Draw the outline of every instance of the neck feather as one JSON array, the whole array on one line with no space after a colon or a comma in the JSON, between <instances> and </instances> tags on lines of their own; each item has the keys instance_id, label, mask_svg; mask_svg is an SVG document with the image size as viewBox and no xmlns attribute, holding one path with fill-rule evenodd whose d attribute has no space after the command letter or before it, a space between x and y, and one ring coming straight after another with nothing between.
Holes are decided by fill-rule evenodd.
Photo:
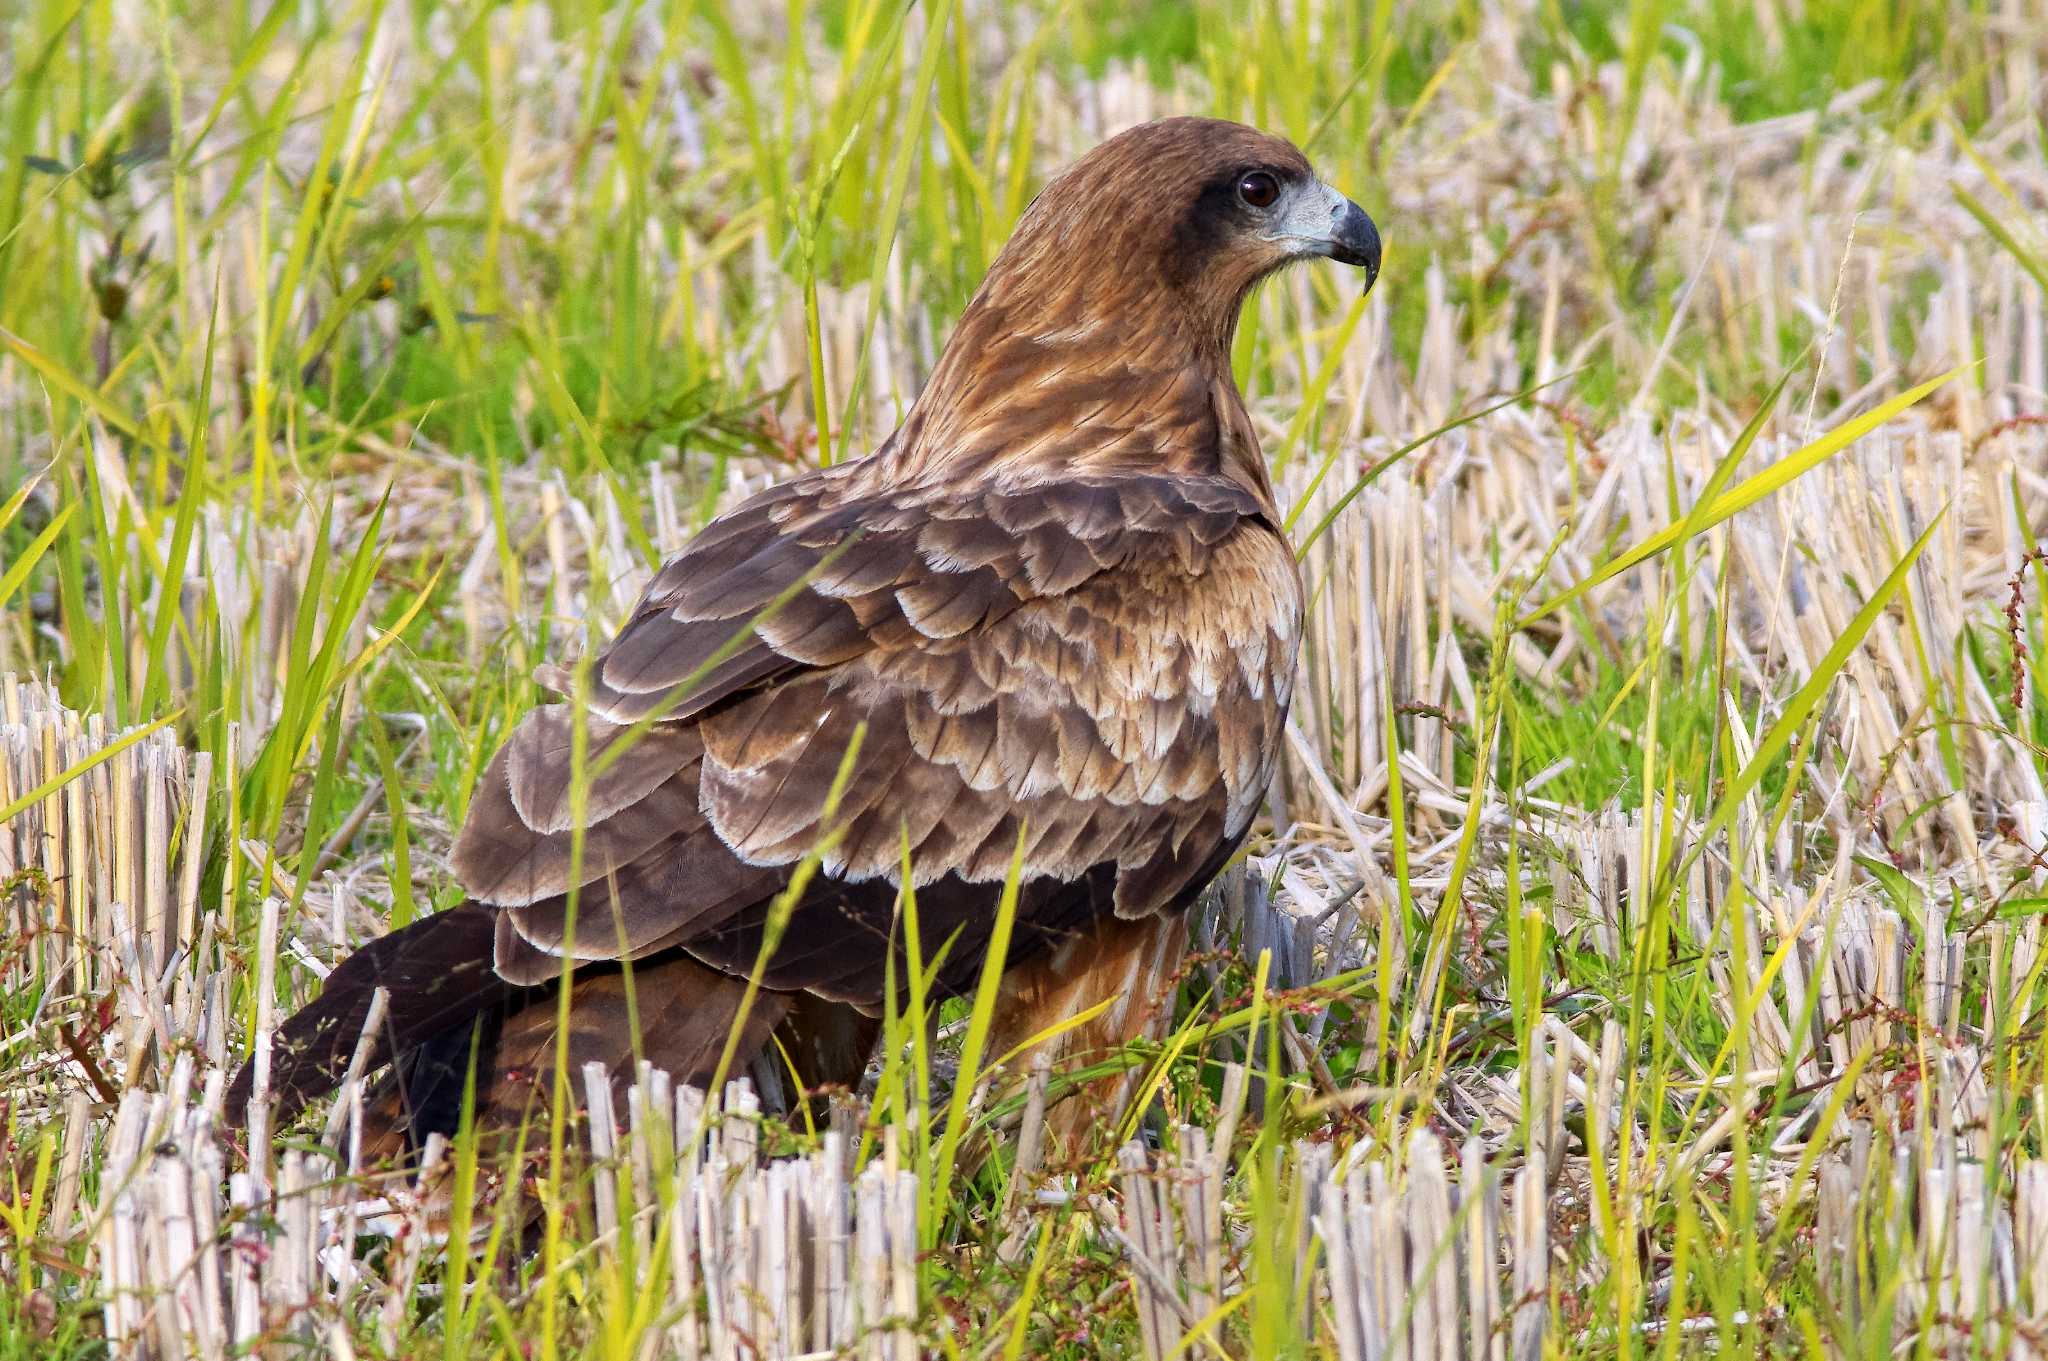
<instances>
[{"instance_id":1,"label":"neck feather","mask_svg":"<svg viewBox=\"0 0 2048 1361\"><path fill-rule=\"evenodd\" d=\"M1258 442L1233 377L1229 358L1238 298L1224 315L1200 315L1165 281L1109 274L1113 296L1092 296L1082 271L1053 271L1054 288L1026 289L1018 281L1047 279L1049 271L1017 267L1007 252L962 317L926 387L881 455L897 478L991 475L1014 481L1143 470L1232 476L1269 502L1271 494Z\"/></svg>"}]
</instances>

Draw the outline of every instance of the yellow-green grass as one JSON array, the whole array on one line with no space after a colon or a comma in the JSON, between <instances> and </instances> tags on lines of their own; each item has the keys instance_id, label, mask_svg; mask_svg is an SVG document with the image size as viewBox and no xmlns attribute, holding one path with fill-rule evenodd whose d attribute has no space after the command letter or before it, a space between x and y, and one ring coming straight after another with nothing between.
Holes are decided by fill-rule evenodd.
<instances>
[{"instance_id":1,"label":"yellow-green grass","mask_svg":"<svg viewBox=\"0 0 2048 1361\"><path fill-rule=\"evenodd\" d=\"M721 506L805 464L858 454L893 427L1006 232L1045 175L1117 126L1173 111L1238 116L1292 136L1383 225L1388 266L1369 299L1335 270L1290 273L1253 303L1236 356L1314 599L1288 761L1211 953L1191 968L1170 1037L1127 1058L1148 1101L1122 1132L1186 1173L1185 1123L1223 1138L1218 1290L1182 1261L1180 1311L1146 1293L1141 1183L1115 1146L1053 1151L1011 1185L1026 1094L985 1074L988 994L935 1009L914 977L850 1154L915 1176L914 1346L957 1356L1229 1355L1345 1354L1326 1174L1423 1225L1439 1181L1461 1191L1447 1234L1488 1237L1502 1345L1565 1355L2011 1355L2048 1346L2042 960L2048 462L2041 69L2048 36L2023 5L1198 3L394 6L23 2L0 17L0 670L42 676L87 727L0 751L1 943L0 1358L105 1352L118 1098L169 1085L189 1044L194 1095L354 941L460 897L441 859L486 758L537 694L530 668L604 636L655 562ZM263 1321L272 1345L415 1357L656 1355L678 1322L664 1256L603 1237L589 1180L565 1161L533 1242L501 1220L447 1257L350 1240L364 1283ZM318 1112L261 1153L271 1167L346 1125ZM768 1153L811 1152L823 1135L801 1119L760 1135ZM287 1245L275 1206L240 1216L234 1233ZM1400 1347L1432 1326L1422 1303L1388 1316ZM529 1144L562 1153L586 1133L543 1124ZM1422 1272L1470 1265L1438 1235ZM488 1174L459 1138L455 1177Z\"/></svg>"}]
</instances>

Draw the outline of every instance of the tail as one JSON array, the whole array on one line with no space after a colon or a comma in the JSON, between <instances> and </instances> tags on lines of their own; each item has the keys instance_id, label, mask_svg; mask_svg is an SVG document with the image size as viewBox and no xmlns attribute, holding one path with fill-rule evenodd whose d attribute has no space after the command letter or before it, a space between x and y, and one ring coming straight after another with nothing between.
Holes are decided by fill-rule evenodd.
<instances>
[{"instance_id":1,"label":"tail","mask_svg":"<svg viewBox=\"0 0 2048 1361\"><path fill-rule=\"evenodd\" d=\"M532 990L514 986L498 976L492 964L496 911L466 902L363 945L332 971L319 998L287 1020L273 1039L269 1088L275 1125L287 1123L311 1101L335 1090L361 1037L375 991L382 986L390 994L385 1021L372 1040L368 1069L372 1070L453 1031L466 1037L476 1019L498 1012ZM228 1118L244 1126L254 1077L252 1060L239 1070L227 1094Z\"/></svg>"},{"instance_id":2,"label":"tail","mask_svg":"<svg viewBox=\"0 0 2048 1361\"><path fill-rule=\"evenodd\" d=\"M469 902L367 943L332 971L319 998L287 1020L274 1037L269 1085L275 1128L339 1085L361 1036L376 989L390 993L385 1020L372 1039L366 1073L395 1062L397 1079L374 1094L366 1110L365 1154L391 1158L421 1147L430 1132L455 1133L472 1080L476 1127L511 1129L532 1118L564 1040L572 1076L592 1061L602 1063L618 1088L630 1082L641 1059L669 1072L677 1082L703 1087L713 1079L734 1030L730 1071L737 1075L780 1029L782 1046L801 1086L858 1083L879 1024L846 1005L798 993L759 990L749 1004L746 983L674 949L630 965L586 964L574 973L566 1034L560 1029L556 986L528 987L505 982L492 967L498 911ZM245 1064L227 1092L229 1118L246 1127L254 1064Z\"/></svg>"}]
</instances>

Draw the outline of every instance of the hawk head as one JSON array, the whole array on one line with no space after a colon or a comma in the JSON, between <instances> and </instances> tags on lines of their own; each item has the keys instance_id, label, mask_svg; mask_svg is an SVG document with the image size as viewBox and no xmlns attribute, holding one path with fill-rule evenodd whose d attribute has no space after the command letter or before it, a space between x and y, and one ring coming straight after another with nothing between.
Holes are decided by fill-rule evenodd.
<instances>
[{"instance_id":1,"label":"hawk head","mask_svg":"<svg viewBox=\"0 0 2048 1361\"><path fill-rule=\"evenodd\" d=\"M1227 347L1244 300L1256 283L1296 260L1327 258L1366 270L1369 290L1379 271L1382 244L1375 223L1356 203L1320 180L1301 151L1284 139L1241 124L1208 118L1179 117L1142 124L1105 141L1049 182L1031 205L991 274L1030 277L1051 312L1072 317L1121 316L1183 321Z\"/></svg>"},{"instance_id":2,"label":"hawk head","mask_svg":"<svg viewBox=\"0 0 2048 1361\"><path fill-rule=\"evenodd\" d=\"M870 472L886 480L993 473L1027 481L1116 468L1226 472L1260 495L1271 495L1254 432L1230 372L1230 349L1241 308L1258 282L1295 260L1329 258L1377 274L1382 250L1376 225L1356 204L1318 179L1304 155L1288 141L1227 120L1182 117L1140 125L1107 140L1052 179L1029 206L963 316L923 393Z\"/></svg>"}]
</instances>

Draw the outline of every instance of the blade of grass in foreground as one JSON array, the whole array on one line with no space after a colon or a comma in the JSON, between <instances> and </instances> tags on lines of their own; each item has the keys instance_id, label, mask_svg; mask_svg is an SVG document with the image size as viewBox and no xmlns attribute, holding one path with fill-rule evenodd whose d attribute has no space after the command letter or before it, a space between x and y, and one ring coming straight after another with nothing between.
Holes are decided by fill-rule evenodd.
<instances>
[{"instance_id":1,"label":"blade of grass in foreground","mask_svg":"<svg viewBox=\"0 0 2048 1361\"><path fill-rule=\"evenodd\" d=\"M1789 747L1793 735L1820 704L1850 656L1903 588L1910 570L1920 558L1948 511L1936 515L1817 663L1811 676L1796 692L1756 746L1752 755L1724 790L1711 819L1686 855L1671 868L1665 892L1683 876L1717 834L1729 828L1742 802Z\"/></svg>"},{"instance_id":2,"label":"blade of grass in foreground","mask_svg":"<svg viewBox=\"0 0 2048 1361\"><path fill-rule=\"evenodd\" d=\"M0 530L4 530L12 521L35 488L48 471L47 466L42 470L29 476L17 490L0 507Z\"/></svg>"},{"instance_id":3,"label":"blade of grass in foreground","mask_svg":"<svg viewBox=\"0 0 2048 1361\"><path fill-rule=\"evenodd\" d=\"M926 1183L928 1197L923 1232L927 1251L937 1246L945 1205L954 1193L954 1168L971 1101L981 1075L981 1061L991 1031L1017 909L1029 827L1020 825L1018 838L1000 896L993 930L986 950L958 1063L944 1128Z\"/></svg>"},{"instance_id":4,"label":"blade of grass in foreground","mask_svg":"<svg viewBox=\"0 0 2048 1361\"><path fill-rule=\"evenodd\" d=\"M1669 526L1609 560L1582 581L1555 596L1517 622L1524 629L1575 600L1598 585L1685 540L1715 526L1768 495L1779 490L1964 372L1968 364L1951 370L1900 395L1811 442L1712 500L1703 516L1698 507L1682 522Z\"/></svg>"},{"instance_id":5,"label":"blade of grass in foreground","mask_svg":"<svg viewBox=\"0 0 2048 1361\"><path fill-rule=\"evenodd\" d=\"M64 505L0 578L0 607L4 607L13 594L23 583L31 571L65 526L77 508L77 502ZM0 529L4 527L16 506L10 504L0 516ZM20 495L25 497L27 488Z\"/></svg>"},{"instance_id":6,"label":"blade of grass in foreground","mask_svg":"<svg viewBox=\"0 0 2048 1361\"><path fill-rule=\"evenodd\" d=\"M142 726L132 728L121 736L0 809L0 825L6 824L50 795L181 717L184 711L180 708Z\"/></svg>"},{"instance_id":7,"label":"blade of grass in foreground","mask_svg":"<svg viewBox=\"0 0 2048 1361\"><path fill-rule=\"evenodd\" d=\"M1705 528L1706 516L1768 420L1792 374L1788 369L1761 402L1757 411L1711 474L1706 485L1681 522L1676 542L1681 545L1688 542ZM1654 666L1661 661L1660 654L1646 649L1644 656L1612 697L1595 725L1596 730L1605 730L1610 720ZM1689 579L1686 565L1681 561L1678 574L1680 588L1673 593L1681 608L1686 597L1682 584Z\"/></svg>"}]
</instances>

